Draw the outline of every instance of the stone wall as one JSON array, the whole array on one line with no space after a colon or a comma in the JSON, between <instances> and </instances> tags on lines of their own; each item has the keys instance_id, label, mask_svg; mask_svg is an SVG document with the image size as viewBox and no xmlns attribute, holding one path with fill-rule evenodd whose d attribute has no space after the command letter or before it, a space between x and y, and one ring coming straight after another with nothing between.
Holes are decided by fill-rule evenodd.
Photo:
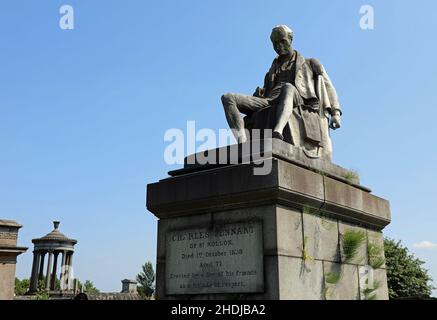
<instances>
[{"instance_id":1,"label":"stone wall","mask_svg":"<svg viewBox=\"0 0 437 320\"><path fill-rule=\"evenodd\" d=\"M18 229L15 227L4 226L0 226L0 244L3 245L8 245L15 246L17 243L18 233Z\"/></svg>"},{"instance_id":2,"label":"stone wall","mask_svg":"<svg viewBox=\"0 0 437 320\"><path fill-rule=\"evenodd\" d=\"M0 261L0 300L7 300L11 299L14 295L15 281L15 277L16 265L11 263L4 263Z\"/></svg>"},{"instance_id":3,"label":"stone wall","mask_svg":"<svg viewBox=\"0 0 437 320\"><path fill-rule=\"evenodd\" d=\"M236 298L233 294L173 295L166 294L165 282L169 280L166 274L167 252L166 235L172 230L188 230L213 225L231 224L246 221L261 221L263 228L263 249L264 293L246 293L238 298L255 299L289 300L294 299L329 300L388 299L385 265L379 266L373 270L375 289L362 290L366 287L363 272L369 270L368 244L377 245L383 250L382 244L383 238L382 233L339 221L333 218L322 216L317 212L308 213L308 209L300 210L278 205L268 205L257 207L231 210L178 218L159 220L158 227L157 285L156 292L157 298L172 299L221 299ZM346 257L344 253L344 236L351 230L361 232L363 237L353 257ZM385 254L381 251L378 255L383 259ZM182 265L178 265L180 272L184 272ZM254 248L242 248L249 251Z\"/></svg>"},{"instance_id":4,"label":"stone wall","mask_svg":"<svg viewBox=\"0 0 437 320\"><path fill-rule=\"evenodd\" d=\"M388 293L386 275L384 267L381 263L384 259L383 242L383 237L382 233L347 223L321 215L315 210L305 208L302 212L296 210L278 207L278 216L295 216L293 225L301 225L301 231L296 231L292 241L298 246L298 254L285 254L280 257L279 272L283 274L280 291L281 298L286 299L306 298L311 299L343 300L370 299L388 299ZM366 282L368 271L374 274L373 288L369 288ZM350 254L350 239L351 235L356 243L355 254ZM285 245L291 242L285 238L278 240ZM369 259L369 248L372 249L371 259ZM345 251L345 241L348 245ZM361 240L356 242L355 238Z\"/></svg>"}]
</instances>

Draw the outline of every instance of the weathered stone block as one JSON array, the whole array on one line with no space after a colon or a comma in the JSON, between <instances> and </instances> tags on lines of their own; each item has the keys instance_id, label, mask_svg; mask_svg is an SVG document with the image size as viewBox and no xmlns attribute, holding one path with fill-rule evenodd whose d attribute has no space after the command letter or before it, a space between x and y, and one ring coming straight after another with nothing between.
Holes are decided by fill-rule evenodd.
<instances>
[{"instance_id":1,"label":"weathered stone block","mask_svg":"<svg viewBox=\"0 0 437 320\"><path fill-rule=\"evenodd\" d=\"M170 219L161 219L158 224L157 259L165 259L165 253L166 241L165 236L169 231L183 228L187 228L200 227L210 224L212 220L212 215L208 213L205 214L192 216L177 217Z\"/></svg>"},{"instance_id":2,"label":"weathered stone block","mask_svg":"<svg viewBox=\"0 0 437 320\"><path fill-rule=\"evenodd\" d=\"M1 263L0 261L0 300L7 300L12 299L13 295L14 295L15 279L15 275L16 265L12 263Z\"/></svg>"},{"instance_id":3,"label":"weathered stone block","mask_svg":"<svg viewBox=\"0 0 437 320\"><path fill-rule=\"evenodd\" d=\"M360 300L388 300L388 289L386 271L385 269L374 269L370 266L359 266L359 274L360 296Z\"/></svg>"},{"instance_id":4,"label":"weathered stone block","mask_svg":"<svg viewBox=\"0 0 437 320\"><path fill-rule=\"evenodd\" d=\"M2 223L0 219L0 245L11 246L16 246L17 242L18 230L18 228L16 227L5 225L1 225ZM5 224L4 221L3 224Z\"/></svg>"},{"instance_id":5,"label":"weathered stone block","mask_svg":"<svg viewBox=\"0 0 437 320\"><path fill-rule=\"evenodd\" d=\"M281 255L298 257L302 257L303 249L302 222L302 213L295 209L290 208L286 208L282 206L277 207L276 223L277 245L277 250L276 254Z\"/></svg>"},{"instance_id":6,"label":"weathered stone block","mask_svg":"<svg viewBox=\"0 0 437 320\"><path fill-rule=\"evenodd\" d=\"M276 227L277 229L276 214L276 207L273 205L266 205L264 206L238 209L216 212L213 213L211 222L215 224L221 224L241 221L262 220L263 225L264 254L276 254L278 250L278 245Z\"/></svg>"},{"instance_id":7,"label":"weathered stone block","mask_svg":"<svg viewBox=\"0 0 437 320\"><path fill-rule=\"evenodd\" d=\"M251 294L250 299L275 300L280 300L280 291L279 262L276 256L265 255L264 258L265 283L264 285L265 293L252 295Z\"/></svg>"},{"instance_id":8,"label":"weathered stone block","mask_svg":"<svg viewBox=\"0 0 437 320\"><path fill-rule=\"evenodd\" d=\"M170 299L170 296L165 296L165 284L166 286L165 279L166 267L166 263L165 259L161 259L157 258L156 267L156 276L155 295L156 299Z\"/></svg>"},{"instance_id":9,"label":"weathered stone block","mask_svg":"<svg viewBox=\"0 0 437 320\"><path fill-rule=\"evenodd\" d=\"M298 203L301 205L308 205L316 207L320 207L323 203L324 195L324 191L323 176L317 173L311 171L286 162L279 159L277 163L278 167L278 185L283 189L289 191L288 195L284 192L284 196L292 202Z\"/></svg>"},{"instance_id":10,"label":"weathered stone block","mask_svg":"<svg viewBox=\"0 0 437 320\"><path fill-rule=\"evenodd\" d=\"M375 290L377 300L389 300L388 289L387 274L385 269L377 269L375 270L374 271L374 278L378 287L376 291Z\"/></svg>"},{"instance_id":11,"label":"weathered stone block","mask_svg":"<svg viewBox=\"0 0 437 320\"><path fill-rule=\"evenodd\" d=\"M277 192L276 188L277 182L277 161L274 159L271 173L267 175L253 175L253 165L245 165L216 168L209 171L202 171L162 180L157 183L149 184L147 188L147 206L157 217L162 218L197 214L206 212L217 211L231 210L237 207L243 207L257 204L261 205L265 204L272 194Z\"/></svg>"},{"instance_id":12,"label":"weathered stone block","mask_svg":"<svg viewBox=\"0 0 437 320\"><path fill-rule=\"evenodd\" d=\"M312 260L304 261L303 259L283 256L278 256L279 266L279 272L280 300L319 300L323 299L323 266L322 261Z\"/></svg>"},{"instance_id":13,"label":"weathered stone block","mask_svg":"<svg viewBox=\"0 0 437 320\"><path fill-rule=\"evenodd\" d=\"M324 177L325 189L325 201L323 209L329 211L342 215L351 222L354 221L359 222L365 219L366 223L373 224L378 227L383 227L389 223L391 218L389 202L348 184L339 182L329 177Z\"/></svg>"},{"instance_id":14,"label":"weathered stone block","mask_svg":"<svg viewBox=\"0 0 437 320\"><path fill-rule=\"evenodd\" d=\"M303 213L303 219L304 235L305 247L307 254L315 259L335 262L339 262L338 222L335 220L313 214Z\"/></svg>"},{"instance_id":15,"label":"weathered stone block","mask_svg":"<svg viewBox=\"0 0 437 320\"><path fill-rule=\"evenodd\" d=\"M360 300L359 288L358 271L356 265L332 263L330 262L324 262L324 277L325 281L324 294L324 298L327 300Z\"/></svg>"}]
</instances>

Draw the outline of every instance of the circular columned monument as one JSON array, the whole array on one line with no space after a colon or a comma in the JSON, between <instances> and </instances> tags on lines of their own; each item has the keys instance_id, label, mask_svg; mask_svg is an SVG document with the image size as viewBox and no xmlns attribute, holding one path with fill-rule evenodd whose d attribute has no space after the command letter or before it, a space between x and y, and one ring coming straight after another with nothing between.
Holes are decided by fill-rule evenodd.
<instances>
[{"instance_id":1,"label":"circular columned monument","mask_svg":"<svg viewBox=\"0 0 437 320\"><path fill-rule=\"evenodd\" d=\"M60 291L68 291L72 290L72 276L73 262L74 246L77 242L77 240L69 238L59 231L59 221L53 221L54 229L46 235L40 238L33 239L32 242L34 245L34 255L31 276L29 293L35 293L38 289L38 282L41 280L45 280L44 285L46 290L51 291L56 291L55 282L59 272L60 286ZM60 269L58 269L59 260L61 262ZM47 263L45 263L45 258L47 255Z\"/></svg>"}]
</instances>

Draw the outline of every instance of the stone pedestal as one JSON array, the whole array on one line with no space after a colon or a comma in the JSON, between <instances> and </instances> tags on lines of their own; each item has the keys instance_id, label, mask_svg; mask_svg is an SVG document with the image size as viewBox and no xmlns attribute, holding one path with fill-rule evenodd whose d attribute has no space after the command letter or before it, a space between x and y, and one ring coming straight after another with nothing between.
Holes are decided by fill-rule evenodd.
<instances>
[{"instance_id":1,"label":"stone pedestal","mask_svg":"<svg viewBox=\"0 0 437 320\"><path fill-rule=\"evenodd\" d=\"M359 185L358 178L346 170L332 164L306 158L290 145L274 139L269 147L262 149L266 161L271 161L271 171L264 175L255 175L253 170L256 165L241 153L239 159L249 162L230 165L212 165L186 164L184 169L169 173L173 176L147 186L147 208L159 218L158 227L156 299L384 299L388 299L388 294L384 255L382 230L390 221L390 210L388 201L371 194L369 189Z\"/></svg>"},{"instance_id":2,"label":"stone pedestal","mask_svg":"<svg viewBox=\"0 0 437 320\"><path fill-rule=\"evenodd\" d=\"M0 219L0 300L10 300L14 298L15 279L17 256L25 252L28 248L17 246L18 231L23 226L12 220L6 220Z\"/></svg>"}]
</instances>

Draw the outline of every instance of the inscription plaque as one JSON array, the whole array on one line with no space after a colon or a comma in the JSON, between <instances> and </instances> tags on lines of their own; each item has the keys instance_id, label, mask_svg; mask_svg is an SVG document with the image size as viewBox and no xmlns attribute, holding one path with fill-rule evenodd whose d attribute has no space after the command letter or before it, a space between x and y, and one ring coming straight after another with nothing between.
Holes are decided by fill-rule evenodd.
<instances>
[{"instance_id":1,"label":"inscription plaque","mask_svg":"<svg viewBox=\"0 0 437 320\"><path fill-rule=\"evenodd\" d=\"M263 253L263 243L262 224L259 220L250 222L225 224L209 227L171 231L166 234L166 259L165 286L166 294L191 294L264 292Z\"/></svg>"}]
</instances>

